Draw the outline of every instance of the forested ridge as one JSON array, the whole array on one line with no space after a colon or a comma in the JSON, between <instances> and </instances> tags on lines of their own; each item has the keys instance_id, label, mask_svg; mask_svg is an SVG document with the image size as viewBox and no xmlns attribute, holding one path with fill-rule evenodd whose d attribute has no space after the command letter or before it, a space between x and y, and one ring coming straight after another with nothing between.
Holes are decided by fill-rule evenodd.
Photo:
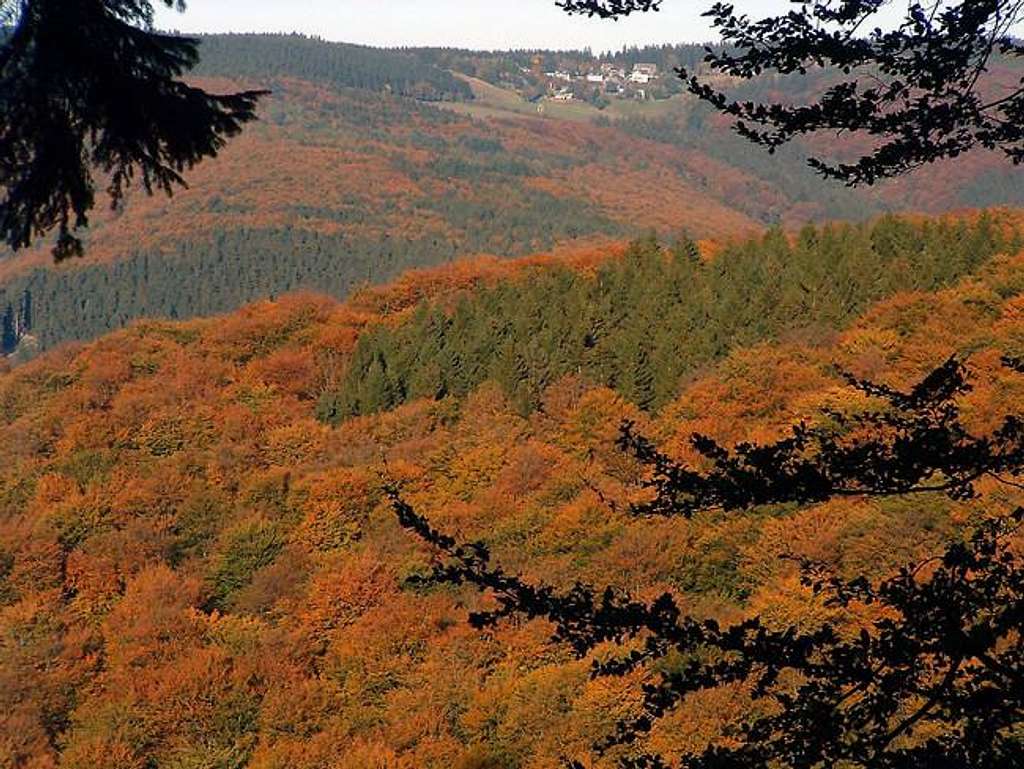
<instances>
[{"instance_id":1,"label":"forested ridge","mask_svg":"<svg viewBox=\"0 0 1024 769\"><path fill-rule=\"evenodd\" d=\"M183 238L166 250L135 252L110 264L90 265L68 270L35 269L0 288L0 306L14 314L26 296L32 302L31 329L35 353L68 341L91 339L143 317L185 318L223 313L258 299L306 289L344 298L358 287L397 276L404 269L450 260L464 252L475 253L491 250L491 237L498 233L510 239L522 234L522 242L536 249L569 237L569 223L595 222L593 232L617 233L616 227L569 203L538 194L531 207L536 223L549 222L548 237L535 241L522 228L522 217L497 213L487 225L471 228L459 245L437 237L401 238L367 238L288 227L244 228L220 232L211 238ZM505 255L520 255L524 248L506 239Z\"/></svg>"},{"instance_id":2,"label":"forested ridge","mask_svg":"<svg viewBox=\"0 0 1024 769\"><path fill-rule=\"evenodd\" d=\"M496 54L449 50L378 50L284 35L229 35L206 38L200 81L219 93L245 85L273 90L261 105L261 119L216 158L189 173L190 188L170 199L133 196L120 214L99 213L84 234L87 257L53 270L49 243L24 253L0 255L0 317L18 318L28 296L31 323L8 323L2 351L18 362L65 341L90 339L140 317L185 317L228 311L259 298L305 288L343 298L358 285L383 282L405 270L481 253L515 257L579 241L634 237L652 228L666 239L685 229L693 238L739 239L778 225L794 231L807 221L862 220L886 211L933 211L1022 202L1019 172L982 153L867 192L823 185L791 150L772 158L733 136L709 111L678 98L564 117L543 115L515 94L498 89L503 103L461 98L466 83L449 72L501 82L500 74L536 66L569 67L601 58L590 52ZM691 61L697 46L617 51L615 63ZM768 80L764 87L790 88Z\"/></svg>"},{"instance_id":3,"label":"forested ridge","mask_svg":"<svg viewBox=\"0 0 1024 769\"><path fill-rule=\"evenodd\" d=\"M849 497L818 504L781 504L684 520L637 518L628 508L645 497L643 468L617 444L624 419L675 460L692 461L691 434L700 432L726 444L779 439L797 419L817 426L876 407L837 370L904 388L955 354L965 361L972 386L961 407L966 426L982 434L1024 400L1024 380L1003 362L1024 357L1024 260L1010 214L937 221L897 219L764 236L738 245L639 243L521 260L479 259L408 274L389 286L360 288L346 303L307 295L263 301L229 315L181 322L142 320L92 343L51 351L0 376L0 752L13 766L136 769L143 766L365 769L554 769L567 759L606 769L634 749L675 755L725 743L751 711L750 691L728 685L688 697L637 744L598 754L593 743L640 713L644 673L594 679L589 664L616 651L610 644L579 660L567 645L552 644L547 622L507 622L481 633L466 624L467 612L494 607L473 589L416 585L433 560L394 518L381 477L401 482L404 497L443 529L485 545L507 571L551 585L623 585L641 600L669 591L687 613L728 623L757 615L770 628L834 626L854 637L868 617L831 606L799 577L803 557L846 577L883 577L966 536L980 520L1005 513L1024 501L1017 489L982 478L979 499ZM432 322L458 319L467 338L488 342L508 321L515 344L538 343L514 366L538 387L525 398L491 368L444 392L408 392L400 405L324 424L317 412L373 350L394 354ZM622 320L637 312L654 338L661 322L707 308L681 287L721 293L721 346L689 325L694 353L651 357L651 374L667 385L649 405L593 368L561 360L575 301L603 299L589 319L610 318L607 353L632 355L635 328Z\"/></svg>"}]
</instances>

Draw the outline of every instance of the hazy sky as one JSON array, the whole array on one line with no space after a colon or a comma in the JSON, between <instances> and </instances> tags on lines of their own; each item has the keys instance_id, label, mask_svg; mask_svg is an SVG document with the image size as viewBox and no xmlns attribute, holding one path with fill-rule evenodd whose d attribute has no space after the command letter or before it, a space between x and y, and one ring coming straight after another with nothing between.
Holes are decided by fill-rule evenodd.
<instances>
[{"instance_id":1,"label":"hazy sky","mask_svg":"<svg viewBox=\"0 0 1024 769\"><path fill-rule=\"evenodd\" d=\"M591 47L595 52L618 49L625 45L652 43L704 42L712 38L711 28L700 15L714 0L665 0L661 12L636 15L618 22L567 16L550 0L188 0L189 9L184 15L164 9L158 14L159 27L187 32L248 31L304 32L333 40L384 46L407 45L442 45L483 49L536 48L557 49ZM771 13L787 6L786 0L737 0L736 7L751 15Z\"/></svg>"}]
</instances>

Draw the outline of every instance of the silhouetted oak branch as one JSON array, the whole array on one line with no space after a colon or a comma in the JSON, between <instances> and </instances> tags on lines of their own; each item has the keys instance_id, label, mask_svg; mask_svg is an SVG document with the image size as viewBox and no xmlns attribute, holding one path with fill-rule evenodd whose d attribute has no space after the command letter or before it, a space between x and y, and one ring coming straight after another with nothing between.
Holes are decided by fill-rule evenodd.
<instances>
[{"instance_id":1,"label":"silhouetted oak branch","mask_svg":"<svg viewBox=\"0 0 1024 769\"><path fill-rule=\"evenodd\" d=\"M602 643L634 640L635 651L593 664L593 676L622 675L673 653L682 662L655 674L644 688L643 715L620 724L612 735L594 735L597 749L636 744L657 722L693 693L732 684L742 686L754 702L727 745L714 743L699 753L671 758L687 769L762 769L766 767L856 767L890 769L970 769L1018 765L1024 751L1024 563L1011 542L1024 522L1024 510L982 522L966 540L952 542L941 555L907 567L884 581L838 579L813 562L801 562L804 583L836 608L875 607L874 618L859 630L826 626L810 631L769 629L756 617L728 628L685 616L669 593L648 604L610 588L600 591L579 583L567 592L530 584L493 566L485 545L462 545L435 529L403 500L397 486L387 490L400 522L432 547L439 559L427 582L471 584L492 595L499 608L470 617L476 627L486 627L513 615L546 618L555 624L555 640L567 642L583 658ZM961 474L943 490L962 497L974 479L997 465L1012 476L1024 470L1018 432L1005 426L989 440L967 436L959 422L956 399L968 389L964 367L953 358L908 392L847 377L851 387L887 402L892 410L855 418L857 426L876 425L882 436L857 439L850 445L793 440L764 453L739 452L740 460L720 447L708 451L719 462L710 474L684 476L699 493L687 492L677 513L687 515L709 500L733 510L769 501L823 501L862 487L866 493L906 493L924 480L953 471ZM667 758L637 750L620 764L634 769L670 766ZM788 456L811 448L801 464L813 483L794 482ZM846 465L853 477L843 480L829 451L856 458ZM764 483L775 489L768 496L745 487ZM939 447L952 448L958 459L951 464ZM920 451L912 473L905 464Z\"/></svg>"},{"instance_id":2,"label":"silhouetted oak branch","mask_svg":"<svg viewBox=\"0 0 1024 769\"><path fill-rule=\"evenodd\" d=\"M789 437L768 445L740 444L728 451L712 438L698 434L691 437L692 446L708 462L709 470L697 471L679 463L660 452L629 423L624 424L618 444L651 472L641 484L653 492L651 501L634 506L635 512L645 515L690 516L699 511L714 509L734 510L769 504L821 502L842 496L886 496L941 492L954 499L968 499L975 495L975 482L984 476L1014 475L1024 464L1024 422L1016 415L1006 416L998 429L988 436L972 436L961 422L957 398L971 390L963 364L953 357L907 393L843 374L850 387L876 400L882 407L851 416L828 411L829 427L794 426ZM866 432L878 437L869 442L848 438Z\"/></svg>"}]
</instances>

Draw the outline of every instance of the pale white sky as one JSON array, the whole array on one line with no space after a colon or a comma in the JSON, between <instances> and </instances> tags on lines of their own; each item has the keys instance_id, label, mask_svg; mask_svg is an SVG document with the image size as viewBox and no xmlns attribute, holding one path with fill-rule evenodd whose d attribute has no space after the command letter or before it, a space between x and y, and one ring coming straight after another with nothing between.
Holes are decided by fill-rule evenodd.
<instances>
[{"instance_id":1,"label":"pale white sky","mask_svg":"<svg viewBox=\"0 0 1024 769\"><path fill-rule=\"evenodd\" d=\"M636 15L617 21L569 17L556 7L553 0L188 0L188 11L182 15L162 7L156 20L161 28L193 32L303 32L331 40L382 46L447 46L480 49L536 48L561 49L590 47L596 52L619 49L624 45L655 43L707 42L712 38L711 28L700 13L712 5L714 0L665 0L661 12ZM768 15L788 6L786 0L736 0L736 8L752 16Z\"/></svg>"}]
</instances>

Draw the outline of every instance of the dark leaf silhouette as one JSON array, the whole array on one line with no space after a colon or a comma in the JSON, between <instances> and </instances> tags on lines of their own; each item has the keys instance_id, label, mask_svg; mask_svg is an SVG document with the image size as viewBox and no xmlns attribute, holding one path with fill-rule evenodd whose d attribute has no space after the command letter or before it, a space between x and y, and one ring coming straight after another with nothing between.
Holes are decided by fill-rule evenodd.
<instances>
[{"instance_id":1,"label":"dark leaf silhouette","mask_svg":"<svg viewBox=\"0 0 1024 769\"><path fill-rule=\"evenodd\" d=\"M692 515L698 511L712 509L733 510L766 504L822 502L838 496L885 495L944 492L954 499L969 499L975 495L975 482L982 477L1016 472L1024 463L1024 425L1016 415L1006 416L1001 426L989 436L972 436L961 422L957 398L970 390L963 365L953 357L908 392L843 375L850 387L879 401L884 407L851 416L828 411L832 425L826 428L797 424L786 439L764 446L742 443L729 452L709 436L693 435L691 444L712 466L706 473L693 470L662 454L627 422L618 443L653 472L642 484L654 492L653 500L636 506L636 512L646 515ZM845 437L866 432L879 437L867 443Z\"/></svg>"},{"instance_id":2,"label":"dark leaf silhouette","mask_svg":"<svg viewBox=\"0 0 1024 769\"><path fill-rule=\"evenodd\" d=\"M119 206L129 186L138 178L147 192L162 191L168 194L185 183L182 173L205 158L212 157L255 116L255 105L263 92L251 91L214 96L177 79L198 62L197 41L152 31L152 3L127 0L84 2L77 0L23 0L16 6L16 23L0 49L0 185L5 193L0 205L0 233L6 243L17 250L55 229L59 232L54 254L57 260L82 254L82 244L72 231L85 226L96 199L96 173L105 181L112 205Z\"/></svg>"},{"instance_id":3,"label":"dark leaf silhouette","mask_svg":"<svg viewBox=\"0 0 1024 769\"><path fill-rule=\"evenodd\" d=\"M598 750L633 744L690 694L727 685L742 685L756 703L728 745L713 744L702 752L672 758L688 769L753 769L768 766L960 769L1017 765L1022 757L1021 731L1024 715L1024 565L1011 540L1024 522L1024 510L982 521L964 541L954 541L939 555L878 582L832 577L822 565L802 561L803 582L837 609L861 608L873 617L859 633L828 625L811 630L769 628L756 617L727 628L685 616L669 593L650 603L637 602L621 591L578 585L565 593L521 580L492 565L486 546L458 544L413 510L393 485L388 492L401 524L431 545L441 557L430 581L472 584L494 596L499 608L472 616L475 627L485 627L510 616L545 617L556 625L555 640L568 642L581 658L604 642L636 641L632 653L593 663L593 676L619 676L672 654L685 662L659 672L645 685L643 715L619 724L614 734L594 737ZM847 494L902 494L928 490L961 497L974 493L973 481L986 474L1018 475L1024 468L1018 419L1010 416L991 437L971 437L960 423L957 398L969 389L964 364L952 358L908 392L848 377L851 387L883 401L888 408L846 419L846 427L870 427L874 431L847 443L832 435L798 425L791 438L768 447L742 446L731 452L704 438L697 443L714 468L704 474L675 465L627 426L622 444L654 469L659 500L641 513L689 515L711 507L734 509L775 502L817 502ZM632 769L669 766L667 757L640 754L621 762Z\"/></svg>"},{"instance_id":4,"label":"dark leaf silhouette","mask_svg":"<svg viewBox=\"0 0 1024 769\"><path fill-rule=\"evenodd\" d=\"M823 131L864 135L874 146L854 162L847 163L811 158L809 164L826 177L838 179L851 185L870 184L944 158L954 158L977 146L1003 152L1014 165L1024 160L1024 79L993 89L987 74L999 59L1019 59L1024 49L1011 34L1024 12L1017 0L942 0L908 3L900 24L883 29L880 14L891 4L886 0L796 0L786 13L761 19L750 18L732 3L717 2L705 13L722 39L722 47L708 50L706 65L715 73L747 81L770 72L785 76L830 68L838 77L812 103L801 105L736 99L691 71L679 70L691 93L734 120L737 132L771 152L801 135ZM568 11L615 19L634 12L657 10L661 3L642 0L567 0L559 4Z\"/></svg>"}]
</instances>

